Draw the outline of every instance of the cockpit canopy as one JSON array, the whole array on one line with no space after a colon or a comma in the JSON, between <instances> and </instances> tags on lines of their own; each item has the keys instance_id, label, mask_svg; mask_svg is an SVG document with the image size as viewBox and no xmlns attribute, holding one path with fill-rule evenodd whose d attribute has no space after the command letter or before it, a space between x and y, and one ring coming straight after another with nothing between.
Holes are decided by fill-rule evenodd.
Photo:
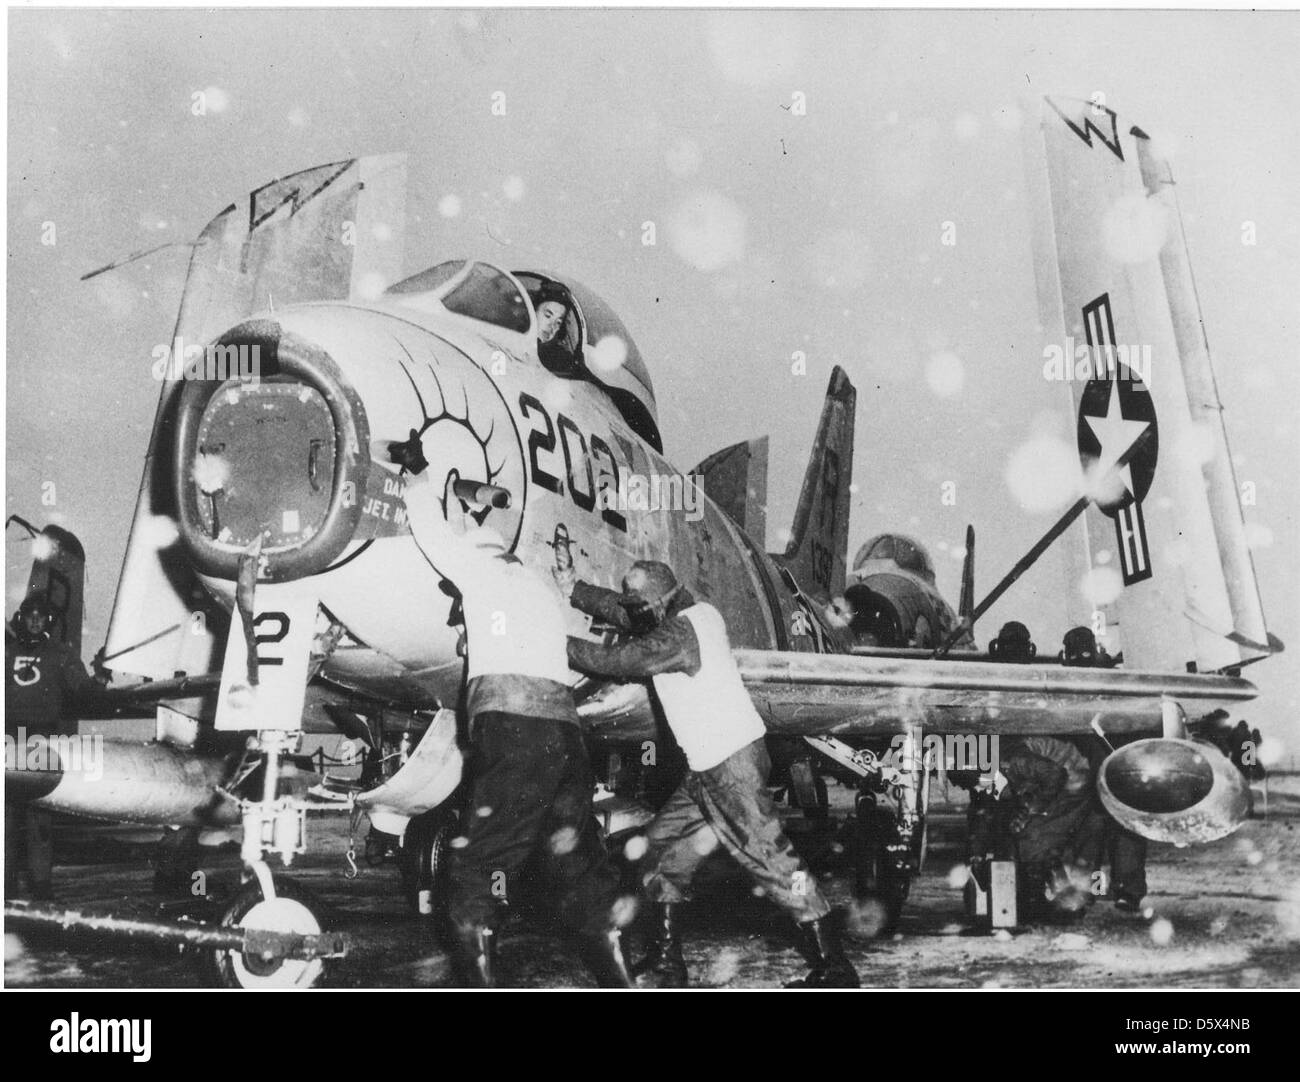
<instances>
[{"instance_id":1,"label":"cockpit canopy","mask_svg":"<svg viewBox=\"0 0 1300 1082\"><path fill-rule=\"evenodd\" d=\"M853 563L852 574L860 578L884 569L873 564L892 563L902 570L915 574L933 585L936 580L934 565L926 549L918 542L903 535L883 534L869 539L858 551Z\"/></svg>"},{"instance_id":2,"label":"cockpit canopy","mask_svg":"<svg viewBox=\"0 0 1300 1082\"><path fill-rule=\"evenodd\" d=\"M539 360L559 378L587 380L603 388L631 429L659 451L663 451L653 386L641 355L622 321L602 299L578 281L536 271L505 272L480 261L453 260L435 266L392 285L385 295L399 301L419 299L421 307L433 302L450 311L520 335L537 334L535 302L558 298L566 307L563 326L553 342L538 346Z\"/></svg>"},{"instance_id":3,"label":"cockpit canopy","mask_svg":"<svg viewBox=\"0 0 1300 1082\"><path fill-rule=\"evenodd\" d=\"M452 312L520 333L527 333L532 325L532 314L524 293L512 278L489 264L474 261L456 260L443 263L396 283L387 290L387 295L398 297L432 294L443 307Z\"/></svg>"}]
</instances>

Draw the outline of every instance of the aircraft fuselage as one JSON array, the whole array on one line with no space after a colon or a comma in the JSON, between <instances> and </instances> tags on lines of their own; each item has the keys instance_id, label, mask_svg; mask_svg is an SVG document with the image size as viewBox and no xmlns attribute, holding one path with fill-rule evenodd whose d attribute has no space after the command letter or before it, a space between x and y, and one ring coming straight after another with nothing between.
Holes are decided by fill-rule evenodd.
<instances>
[{"instance_id":1,"label":"aircraft fuselage","mask_svg":"<svg viewBox=\"0 0 1300 1082\"><path fill-rule=\"evenodd\" d=\"M181 401L177 452L182 535L207 589L229 610L235 603L234 569L240 554L260 532L266 582L309 581L323 608L347 634L321 672L327 680L386 699L424 699L415 705L455 702L462 674L455 627L447 626L452 600L405 527L404 477L376 448L416 432L440 491L450 473L510 491L512 506L478 511L526 563L546 571L571 564L580 578L616 588L637 558L669 562L689 591L724 611L734 646L758 649L814 649L813 634L770 560L702 491L629 426L601 386L586 379L559 379L539 364L534 338L427 305L384 301L371 307L325 302L288 308L241 325L222 340L256 339L273 369L254 382L188 386ZM272 643L286 630L273 622L258 629ZM587 619L573 612L574 634L590 634Z\"/></svg>"}]
</instances>

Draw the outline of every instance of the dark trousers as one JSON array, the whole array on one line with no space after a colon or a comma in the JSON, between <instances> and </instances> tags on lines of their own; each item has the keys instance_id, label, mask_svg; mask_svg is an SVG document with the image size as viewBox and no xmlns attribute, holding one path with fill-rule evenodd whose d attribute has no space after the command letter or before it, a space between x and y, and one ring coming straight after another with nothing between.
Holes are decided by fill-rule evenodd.
<instances>
[{"instance_id":1,"label":"dark trousers","mask_svg":"<svg viewBox=\"0 0 1300 1082\"><path fill-rule=\"evenodd\" d=\"M1051 804L1044 815L1032 817L1028 826L1016 837L1016 859L1031 864L1047 865L1057 861L1077 874L1092 875L1090 886L1094 893L1145 895L1147 891L1145 871L1146 843L1141 837L1120 827L1109 815L1091 793L1060 797ZM1108 860L1110 867L1110 880L1102 879L1097 873Z\"/></svg>"},{"instance_id":2,"label":"dark trousers","mask_svg":"<svg viewBox=\"0 0 1300 1082\"><path fill-rule=\"evenodd\" d=\"M6 802L5 809L4 889L6 897L20 894L22 873L26 874L29 890L33 893L48 893L52 877L52 813L26 804Z\"/></svg>"},{"instance_id":3,"label":"dark trousers","mask_svg":"<svg viewBox=\"0 0 1300 1082\"><path fill-rule=\"evenodd\" d=\"M1147 848L1147 841L1139 835L1124 829L1112 820L1108 824L1108 853L1111 869L1111 880L1110 889L1112 894L1127 894L1139 898L1145 895L1148 890L1145 871Z\"/></svg>"},{"instance_id":4,"label":"dark trousers","mask_svg":"<svg viewBox=\"0 0 1300 1082\"><path fill-rule=\"evenodd\" d=\"M503 901L524 888L523 875L541 874L561 922L573 932L595 936L613 927L613 907L618 895L618 879L601 841L592 810L593 776L578 724L490 711L472 719L467 767L471 790L462 832L466 844L453 850L449 867L449 915L454 927L491 926Z\"/></svg>"},{"instance_id":5,"label":"dark trousers","mask_svg":"<svg viewBox=\"0 0 1300 1082\"><path fill-rule=\"evenodd\" d=\"M1110 878L1109 889L1112 894L1129 894L1140 898L1147 893L1146 869L1147 841L1139 835L1122 827L1101 807L1099 799L1094 795L1097 807L1105 822L1104 847L1101 858L1110 862ZM1095 778L1110 749L1093 739L1075 742L1087 756ZM1120 746L1130 741L1122 740Z\"/></svg>"},{"instance_id":6,"label":"dark trousers","mask_svg":"<svg viewBox=\"0 0 1300 1082\"><path fill-rule=\"evenodd\" d=\"M650 825L647 834L646 872L643 879L650 900L661 904L689 901L692 881L700 865L720 843L770 899L800 923L824 918L831 910L805 863L796 855L783 829L774 803L766 787L771 762L763 740L754 741L716 766L701 772L690 771Z\"/></svg>"},{"instance_id":7,"label":"dark trousers","mask_svg":"<svg viewBox=\"0 0 1300 1082\"><path fill-rule=\"evenodd\" d=\"M1016 855L1018 860L1036 864L1057 861L1069 868L1090 871L1100 865L1104 850L1107 816L1088 791L1075 794L1064 794L1051 802L1041 813L1031 816L1023 830L1016 835Z\"/></svg>"}]
</instances>

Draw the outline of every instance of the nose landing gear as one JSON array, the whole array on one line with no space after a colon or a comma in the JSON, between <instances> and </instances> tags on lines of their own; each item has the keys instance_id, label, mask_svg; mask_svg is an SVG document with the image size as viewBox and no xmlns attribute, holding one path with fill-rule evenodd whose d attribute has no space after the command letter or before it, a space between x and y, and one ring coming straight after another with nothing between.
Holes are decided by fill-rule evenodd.
<instances>
[{"instance_id":1,"label":"nose landing gear","mask_svg":"<svg viewBox=\"0 0 1300 1082\"><path fill-rule=\"evenodd\" d=\"M259 875L243 888L221 916L220 927L245 931L245 949L217 950L211 956L212 975L219 987L247 989L285 989L314 987L324 975L326 963L324 955L312 953L314 948L330 948L319 920L298 888L286 881L270 886L270 894L263 885L263 875ZM295 944L300 948L294 955L287 954L284 949ZM263 863L264 876L269 883L269 871ZM282 933L276 936L261 936L257 933Z\"/></svg>"}]
</instances>

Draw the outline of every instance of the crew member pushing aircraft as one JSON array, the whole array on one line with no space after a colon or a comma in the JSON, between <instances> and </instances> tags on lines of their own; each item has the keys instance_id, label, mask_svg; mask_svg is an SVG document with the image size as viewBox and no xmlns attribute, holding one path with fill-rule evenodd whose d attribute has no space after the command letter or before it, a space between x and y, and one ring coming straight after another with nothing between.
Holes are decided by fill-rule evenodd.
<instances>
[{"instance_id":1,"label":"crew member pushing aircraft","mask_svg":"<svg viewBox=\"0 0 1300 1082\"><path fill-rule=\"evenodd\" d=\"M687 975L678 934L678 911L690 897L692 878L710 850L712 834L772 900L794 918L814 968L790 987L859 987L859 978L840 946L829 918L830 907L805 864L798 858L782 828L766 784L770 767L763 725L740 678L721 615L711 604L697 603L663 562L637 561L623 582L623 594L582 583L572 585L572 605L632 633L620 645L604 646L570 637L569 662L578 670L614 679L651 681L671 731L685 753L690 771L649 827L644 885L656 908L656 939L638 971L663 987L685 987Z\"/></svg>"},{"instance_id":2,"label":"crew member pushing aircraft","mask_svg":"<svg viewBox=\"0 0 1300 1082\"><path fill-rule=\"evenodd\" d=\"M488 527L455 532L445 516L466 519L450 478L442 495L424 477L408 477L405 499L412 534L431 564L461 591L467 642L467 709L471 747L467 768L471 789L462 848L453 850L450 864L449 903L452 945L465 982L489 988L496 983L493 919L499 910L495 891L503 877L508 892L534 854L539 854L547 867L561 921L584 941L584 958L603 987L632 987L613 913L619 883L597 831L592 808L593 778L568 682L563 601L554 586L508 552L501 536Z\"/></svg>"}]
</instances>

